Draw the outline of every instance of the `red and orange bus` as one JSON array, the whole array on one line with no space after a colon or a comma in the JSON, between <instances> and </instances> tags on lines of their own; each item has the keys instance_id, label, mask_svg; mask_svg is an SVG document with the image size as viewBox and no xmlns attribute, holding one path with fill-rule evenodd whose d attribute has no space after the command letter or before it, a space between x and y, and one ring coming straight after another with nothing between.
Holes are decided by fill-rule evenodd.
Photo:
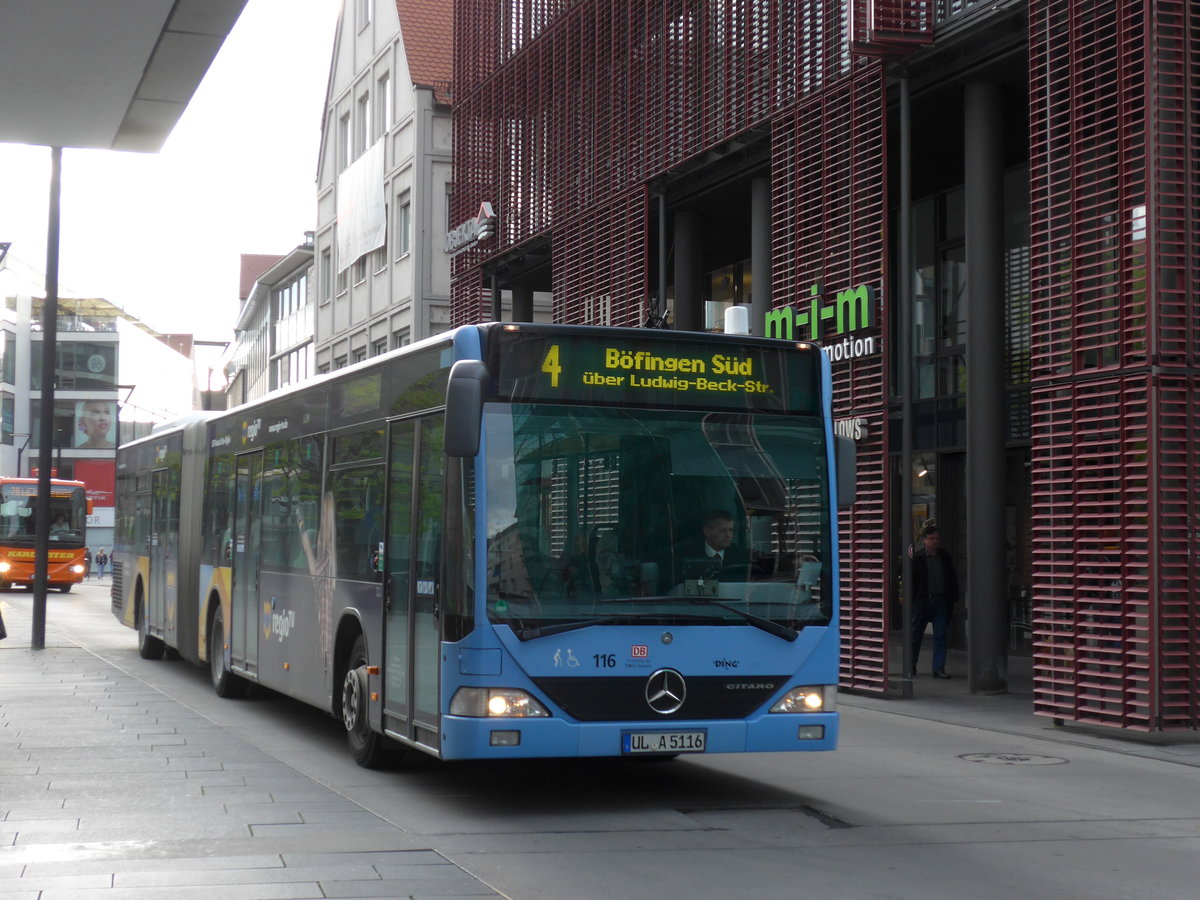
<instances>
[{"instance_id":1,"label":"red and orange bus","mask_svg":"<svg viewBox=\"0 0 1200 900\"><path fill-rule=\"evenodd\" d=\"M0 591L10 591L15 585L32 588L34 579L38 480L33 478L0 477ZM47 571L47 586L67 593L86 576L84 554L86 539L87 505L85 486L82 482L51 479L50 518L50 540Z\"/></svg>"}]
</instances>

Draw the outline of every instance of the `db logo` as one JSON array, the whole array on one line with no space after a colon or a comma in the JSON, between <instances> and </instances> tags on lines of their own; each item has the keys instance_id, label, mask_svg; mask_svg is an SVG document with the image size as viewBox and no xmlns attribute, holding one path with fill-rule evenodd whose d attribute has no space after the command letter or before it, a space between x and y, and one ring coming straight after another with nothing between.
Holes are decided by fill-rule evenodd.
<instances>
[{"instance_id":1,"label":"db logo","mask_svg":"<svg viewBox=\"0 0 1200 900\"><path fill-rule=\"evenodd\" d=\"M631 650L631 656L634 658L648 658L648 645L632 645Z\"/></svg>"}]
</instances>

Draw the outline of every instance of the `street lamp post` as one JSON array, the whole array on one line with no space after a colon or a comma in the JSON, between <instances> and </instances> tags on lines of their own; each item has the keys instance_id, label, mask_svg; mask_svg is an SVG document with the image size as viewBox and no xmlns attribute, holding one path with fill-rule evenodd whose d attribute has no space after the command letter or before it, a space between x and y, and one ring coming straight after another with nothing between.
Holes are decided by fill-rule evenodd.
<instances>
[{"instance_id":1,"label":"street lamp post","mask_svg":"<svg viewBox=\"0 0 1200 900\"><path fill-rule=\"evenodd\" d=\"M39 462L36 516L33 616L30 647L33 651L45 648L45 626L47 594L51 484L52 443L54 438L54 417L58 283L60 228L62 147L52 147L49 212L47 232L46 295L43 307L43 348L41 372L41 394L42 410L39 433Z\"/></svg>"}]
</instances>

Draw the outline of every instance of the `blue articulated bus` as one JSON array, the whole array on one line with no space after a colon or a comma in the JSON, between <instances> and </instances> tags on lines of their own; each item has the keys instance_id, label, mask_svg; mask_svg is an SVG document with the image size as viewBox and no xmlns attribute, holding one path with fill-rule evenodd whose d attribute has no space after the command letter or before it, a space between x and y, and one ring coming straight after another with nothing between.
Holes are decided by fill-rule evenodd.
<instances>
[{"instance_id":1,"label":"blue articulated bus","mask_svg":"<svg viewBox=\"0 0 1200 900\"><path fill-rule=\"evenodd\" d=\"M160 658L167 648L209 669L218 695L237 696L255 683L325 709L344 722L354 759L371 767L398 749L417 749L444 759L656 755L834 749L838 732L838 502L853 498L853 447L831 433L829 362L815 344L662 330L494 323L467 326L235 408L180 421L119 449L113 613L137 632L142 657Z\"/></svg>"}]
</instances>

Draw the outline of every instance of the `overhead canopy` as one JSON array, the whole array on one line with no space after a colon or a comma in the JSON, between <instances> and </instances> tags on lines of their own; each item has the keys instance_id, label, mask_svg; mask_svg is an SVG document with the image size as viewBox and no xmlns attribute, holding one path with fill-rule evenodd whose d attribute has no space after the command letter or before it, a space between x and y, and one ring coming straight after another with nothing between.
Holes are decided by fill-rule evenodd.
<instances>
[{"instance_id":1,"label":"overhead canopy","mask_svg":"<svg viewBox=\"0 0 1200 900\"><path fill-rule=\"evenodd\" d=\"M7 0L0 8L0 141L50 146L153 152L161 149L248 0Z\"/></svg>"}]
</instances>

